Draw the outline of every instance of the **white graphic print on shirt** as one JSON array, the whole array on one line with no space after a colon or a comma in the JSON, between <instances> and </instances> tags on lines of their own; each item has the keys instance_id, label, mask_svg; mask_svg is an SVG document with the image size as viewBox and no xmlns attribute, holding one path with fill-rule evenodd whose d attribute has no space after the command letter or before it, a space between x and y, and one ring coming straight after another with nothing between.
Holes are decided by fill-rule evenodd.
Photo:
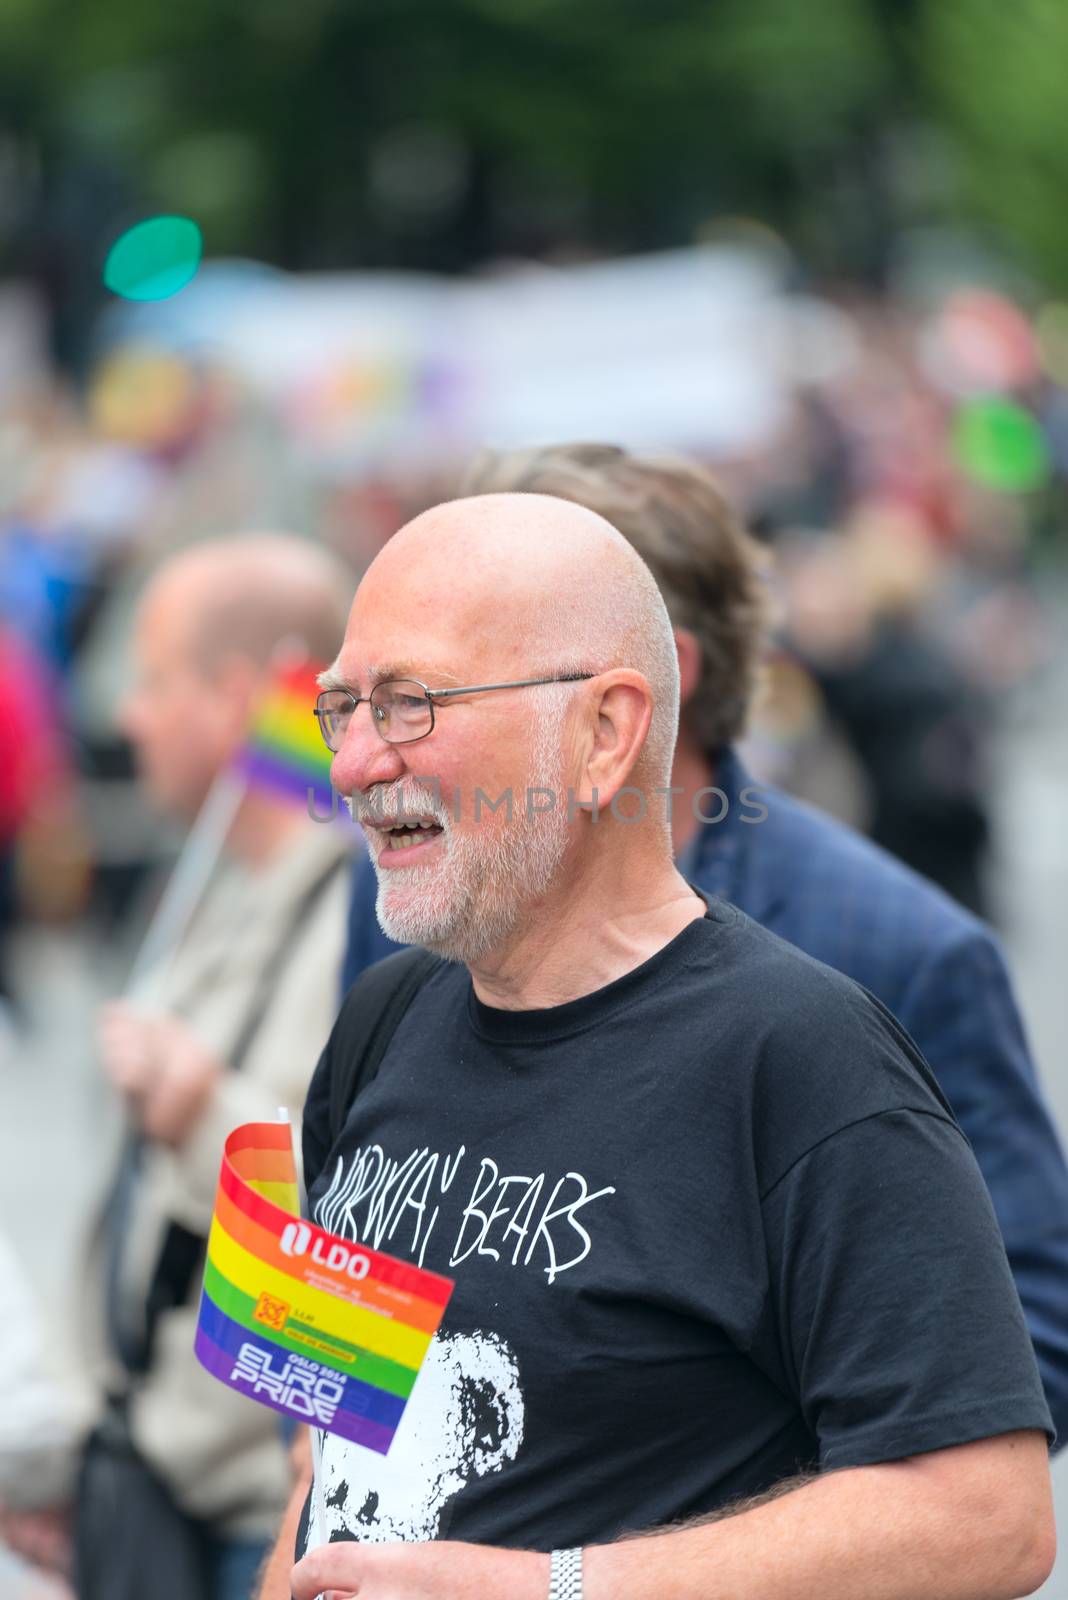
<instances>
[{"instance_id":1,"label":"white graphic print on shirt","mask_svg":"<svg viewBox=\"0 0 1068 1600\"><path fill-rule=\"evenodd\" d=\"M474 1252L514 1266L541 1263L549 1284L588 1256L592 1238L578 1218L578 1213L593 1202L616 1191L613 1185L591 1192L585 1177L571 1170L552 1183L544 1172L532 1176L502 1174L495 1160L485 1156L475 1174L445 1270L452 1270ZM425 1148L413 1150L402 1162L388 1157L379 1144L356 1149L350 1162L339 1159L331 1183L315 1205L315 1220L325 1229L378 1250L410 1253L421 1267L440 1213L439 1202L451 1188L467 1152L463 1145L452 1158Z\"/></svg>"},{"instance_id":2,"label":"white graphic print on shirt","mask_svg":"<svg viewBox=\"0 0 1068 1600\"><path fill-rule=\"evenodd\" d=\"M419 1541L445 1536L441 1512L465 1484L514 1460L524 1437L524 1406L518 1364L507 1343L493 1333L438 1335L432 1342L388 1454L385 1458L337 1437L324 1434L322 1456L327 1537L344 1531L366 1542Z\"/></svg>"},{"instance_id":3,"label":"white graphic print on shirt","mask_svg":"<svg viewBox=\"0 0 1068 1600\"><path fill-rule=\"evenodd\" d=\"M369 1542L429 1540L447 1535L448 1504L470 1481L496 1471L516 1458L524 1437L525 1407L518 1355L498 1332L480 1329L472 1333L439 1332L431 1344L387 1456L381 1456L334 1436L323 1435L323 1494L327 1536L344 1533ZM375 1249L409 1255L422 1265L444 1201L462 1167L467 1195L444 1267L450 1272L474 1254L510 1267L537 1265L549 1284L587 1257L593 1241L577 1214L594 1201L616 1192L612 1186L592 1191L583 1175L571 1171L556 1180L544 1172L530 1176L503 1174L492 1158L465 1164L465 1146L451 1155L416 1148L403 1160L390 1159L379 1144L355 1149L349 1161L339 1160L331 1182L314 1206L315 1220L327 1230Z\"/></svg>"}]
</instances>

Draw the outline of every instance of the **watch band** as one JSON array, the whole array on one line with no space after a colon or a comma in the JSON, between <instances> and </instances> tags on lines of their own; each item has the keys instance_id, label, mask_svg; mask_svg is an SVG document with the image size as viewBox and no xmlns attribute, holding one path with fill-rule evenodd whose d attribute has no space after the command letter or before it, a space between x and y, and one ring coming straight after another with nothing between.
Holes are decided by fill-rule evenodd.
<instances>
[{"instance_id":1,"label":"watch band","mask_svg":"<svg viewBox=\"0 0 1068 1600\"><path fill-rule=\"evenodd\" d=\"M583 1595L582 1574L582 1548L572 1548L563 1550L554 1550L551 1554L549 1600L582 1600Z\"/></svg>"}]
</instances>

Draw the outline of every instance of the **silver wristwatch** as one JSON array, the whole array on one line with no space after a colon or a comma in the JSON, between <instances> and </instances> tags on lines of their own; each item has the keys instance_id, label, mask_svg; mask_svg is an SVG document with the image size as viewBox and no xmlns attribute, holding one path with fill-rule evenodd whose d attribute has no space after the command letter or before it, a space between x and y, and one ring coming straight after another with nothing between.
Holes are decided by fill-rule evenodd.
<instances>
[{"instance_id":1,"label":"silver wristwatch","mask_svg":"<svg viewBox=\"0 0 1068 1600\"><path fill-rule=\"evenodd\" d=\"M554 1550L551 1555L549 1600L582 1600L583 1595L582 1574L582 1548L572 1548L564 1550Z\"/></svg>"}]
</instances>

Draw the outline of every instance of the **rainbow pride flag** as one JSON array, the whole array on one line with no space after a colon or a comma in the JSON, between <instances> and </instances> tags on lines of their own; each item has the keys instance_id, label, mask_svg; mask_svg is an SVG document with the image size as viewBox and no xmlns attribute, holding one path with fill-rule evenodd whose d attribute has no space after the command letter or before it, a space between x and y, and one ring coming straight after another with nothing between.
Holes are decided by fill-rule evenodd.
<instances>
[{"instance_id":1,"label":"rainbow pride flag","mask_svg":"<svg viewBox=\"0 0 1068 1600\"><path fill-rule=\"evenodd\" d=\"M245 747L238 758L239 769L252 787L260 786L290 797L301 805L308 805L308 789L313 789L316 814L325 816L332 808L330 775L331 754L324 744L313 712L318 691L317 676L321 665L305 660L280 667L254 713Z\"/></svg>"},{"instance_id":2,"label":"rainbow pride flag","mask_svg":"<svg viewBox=\"0 0 1068 1600\"><path fill-rule=\"evenodd\" d=\"M299 1218L291 1130L285 1122L239 1126L226 1141L208 1249L195 1349L200 1363L219 1380L282 1413L386 1454L426 1353L452 1292L453 1281L327 1232Z\"/></svg>"}]
</instances>

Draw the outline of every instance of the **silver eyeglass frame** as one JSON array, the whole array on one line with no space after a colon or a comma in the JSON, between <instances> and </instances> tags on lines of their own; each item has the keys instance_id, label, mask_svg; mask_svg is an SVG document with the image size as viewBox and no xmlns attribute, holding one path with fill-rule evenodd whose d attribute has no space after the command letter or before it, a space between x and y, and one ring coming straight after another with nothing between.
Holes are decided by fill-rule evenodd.
<instances>
[{"instance_id":1,"label":"silver eyeglass frame","mask_svg":"<svg viewBox=\"0 0 1068 1600\"><path fill-rule=\"evenodd\" d=\"M405 739L389 739L371 717L372 721L384 742L395 744L417 742L431 734L435 727L435 701L453 697L520 687L540 686L550 684L586 681L598 675L594 673L574 673L552 677L439 689L433 689L415 678L392 679L376 684L367 696L359 696L344 688L338 687L322 690L312 714L316 717L326 747L334 754L339 749L328 740L323 720L326 713L320 703L325 695L345 694L352 703L351 718L360 703L367 703L373 706L374 697L378 690L397 684L411 683L420 688L426 697L430 712L430 727L424 732Z\"/></svg>"}]
</instances>

